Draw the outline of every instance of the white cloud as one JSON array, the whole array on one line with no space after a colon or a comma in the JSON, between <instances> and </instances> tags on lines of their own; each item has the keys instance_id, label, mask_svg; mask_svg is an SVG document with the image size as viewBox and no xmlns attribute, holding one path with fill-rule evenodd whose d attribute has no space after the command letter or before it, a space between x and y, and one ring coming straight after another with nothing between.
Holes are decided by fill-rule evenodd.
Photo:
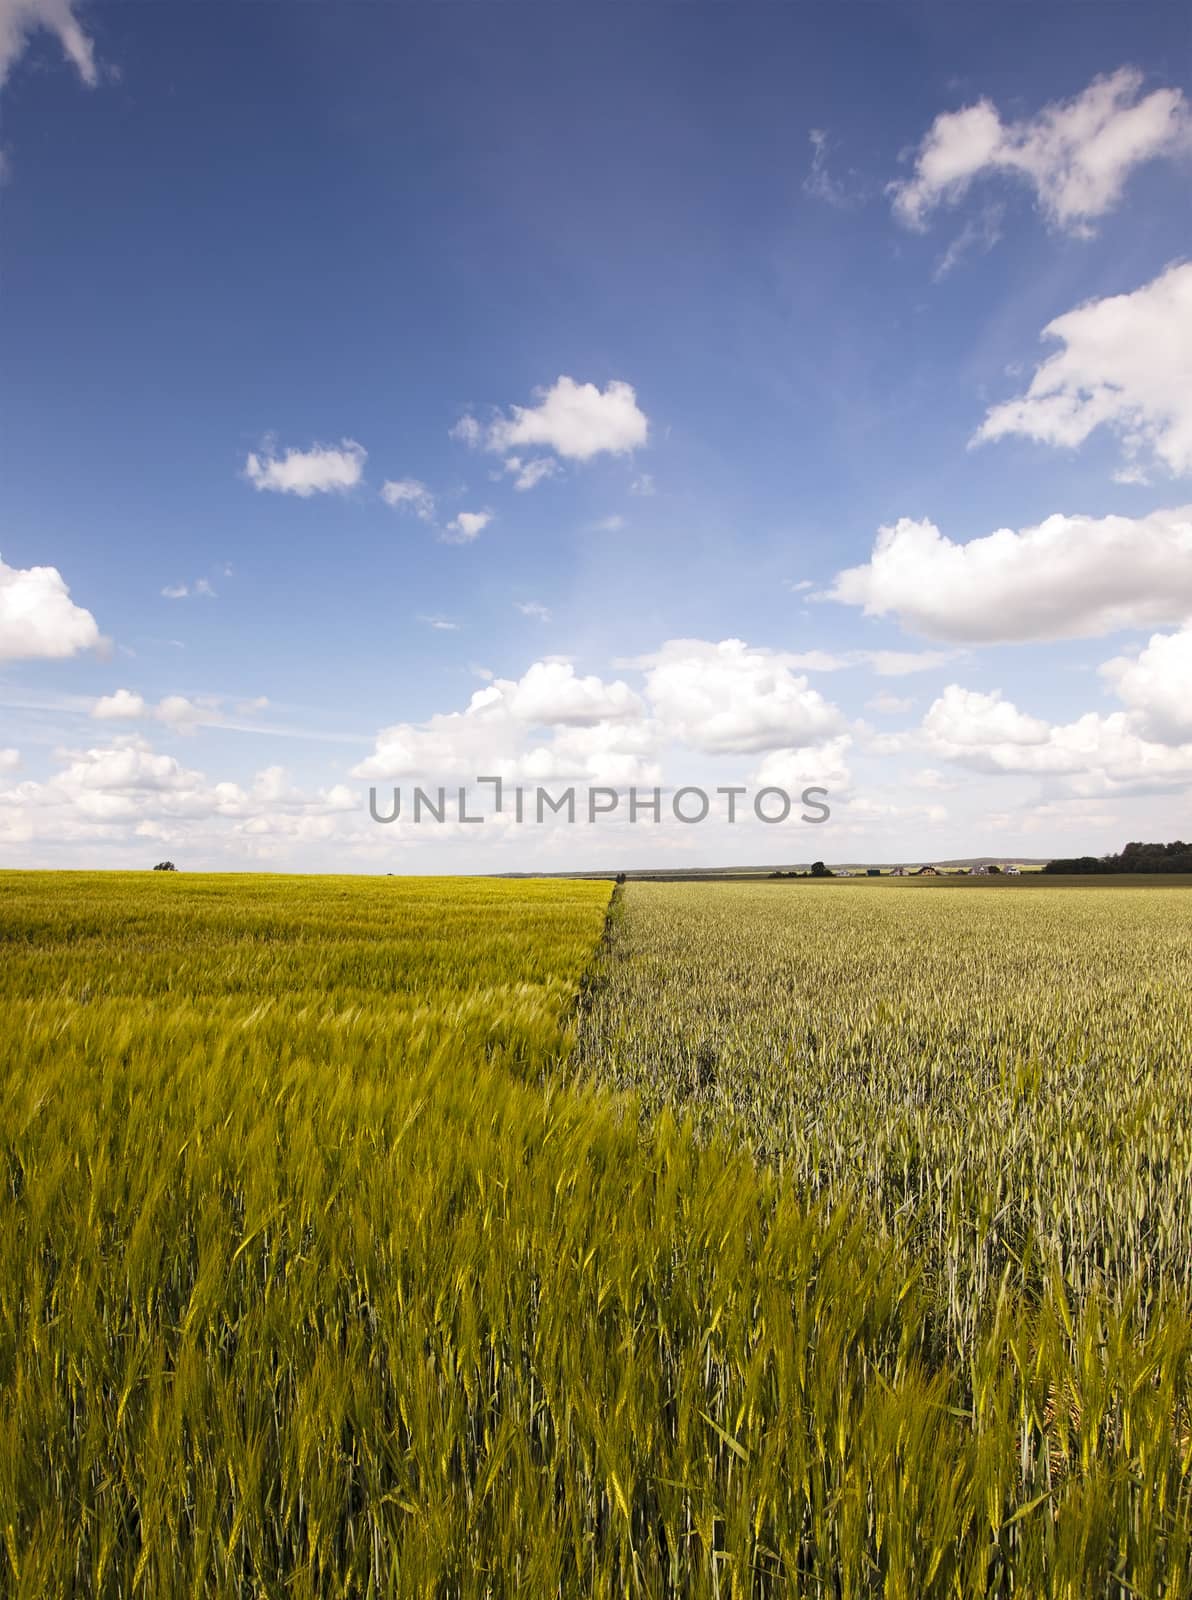
<instances>
[{"instance_id":1,"label":"white cloud","mask_svg":"<svg viewBox=\"0 0 1192 1600\"><path fill-rule=\"evenodd\" d=\"M536 391L537 406L512 406L508 417L500 416L484 431L472 416L461 417L451 434L474 446L483 440L488 449L504 453L524 446L549 448L562 458L585 461L601 453L625 454L647 443L648 419L638 406L633 386L621 380L611 380L602 392L595 384L578 382L562 374L551 388Z\"/></svg>"},{"instance_id":2,"label":"white cloud","mask_svg":"<svg viewBox=\"0 0 1192 1600\"><path fill-rule=\"evenodd\" d=\"M338 449L317 444L306 451L288 449L282 458L275 457L270 446L261 453L251 452L246 459L244 475L256 489L294 494L305 499L317 493L348 491L360 482L367 453L360 444L345 438Z\"/></svg>"},{"instance_id":3,"label":"white cloud","mask_svg":"<svg viewBox=\"0 0 1192 1600\"><path fill-rule=\"evenodd\" d=\"M301 842L333 838L352 822L363 824L361 797L342 784L307 795L292 787L281 768L267 768L246 788L235 782L210 782L203 773L185 767L173 757L157 752L140 736L124 736L105 746L61 753L61 768L44 782L29 781L0 789L0 837L22 843L41 840L59 846L79 841L132 845L144 838L218 849L240 840L242 853L259 856L261 849L248 842L283 837Z\"/></svg>"},{"instance_id":4,"label":"white cloud","mask_svg":"<svg viewBox=\"0 0 1192 1600\"><path fill-rule=\"evenodd\" d=\"M1021 533L1006 528L963 545L951 542L930 522L905 519L880 530L869 562L838 574L828 598L863 607L867 615L896 615L902 626L927 637L976 643L1096 636L1120 629L1181 621L1192 612L1192 507L1156 511L1142 518L1055 515Z\"/></svg>"},{"instance_id":5,"label":"white cloud","mask_svg":"<svg viewBox=\"0 0 1192 1600\"><path fill-rule=\"evenodd\" d=\"M878 677L901 677L921 672L937 670L954 659L956 651L921 651L915 652L888 650L857 652L860 659L871 666Z\"/></svg>"},{"instance_id":6,"label":"white cloud","mask_svg":"<svg viewBox=\"0 0 1192 1600\"><path fill-rule=\"evenodd\" d=\"M642 473L630 483L630 493L643 497L653 496L656 491L654 476L649 473Z\"/></svg>"},{"instance_id":7,"label":"white cloud","mask_svg":"<svg viewBox=\"0 0 1192 1600\"><path fill-rule=\"evenodd\" d=\"M742 649L751 663L755 659L780 664L784 670L799 672L831 673L867 667L879 677L899 677L921 672L937 670L966 653L958 650L936 651L854 650L843 652L833 652L817 649L778 652L744 646L736 639L716 645L701 641L693 641L701 652L724 652L724 658L730 658L737 649ZM650 668L660 660L662 652L647 656L615 658L613 664L619 667ZM669 641L662 651L682 650L690 641Z\"/></svg>"},{"instance_id":8,"label":"white cloud","mask_svg":"<svg viewBox=\"0 0 1192 1600\"><path fill-rule=\"evenodd\" d=\"M883 691L866 702L866 708L884 715L894 715L908 712L913 708L914 702L912 698L901 698Z\"/></svg>"},{"instance_id":9,"label":"white cloud","mask_svg":"<svg viewBox=\"0 0 1192 1600\"><path fill-rule=\"evenodd\" d=\"M21 764L21 758L20 751L13 747L0 748L0 772L8 772L16 770Z\"/></svg>"},{"instance_id":10,"label":"white cloud","mask_svg":"<svg viewBox=\"0 0 1192 1600\"><path fill-rule=\"evenodd\" d=\"M515 603L515 608L524 616L546 623L551 620L551 611L545 606L535 601L520 601Z\"/></svg>"},{"instance_id":11,"label":"white cloud","mask_svg":"<svg viewBox=\"0 0 1192 1600\"><path fill-rule=\"evenodd\" d=\"M557 474L560 470L557 460L547 457L537 457L526 460L517 456L508 456L503 465L504 473L515 476L514 489L525 492L532 489L540 482Z\"/></svg>"},{"instance_id":12,"label":"white cloud","mask_svg":"<svg viewBox=\"0 0 1192 1600\"><path fill-rule=\"evenodd\" d=\"M754 774L754 780L759 787L776 786L797 797L808 786L824 787L838 800L850 787L851 775L846 756L853 740L847 735L840 735L834 738L799 748L773 750L765 756Z\"/></svg>"},{"instance_id":13,"label":"white cloud","mask_svg":"<svg viewBox=\"0 0 1192 1600\"><path fill-rule=\"evenodd\" d=\"M1042 335L1063 342L1064 347L1039 365L1025 395L991 408L974 439L974 443L1016 434L1053 445L1076 448L1099 426L1108 426L1121 436L1131 457L1146 450L1174 474L1192 474L1192 263L1172 265L1156 279L1133 292L1091 301L1051 321ZM1117 481L1146 481L1139 468L1128 466Z\"/></svg>"},{"instance_id":14,"label":"white cloud","mask_svg":"<svg viewBox=\"0 0 1192 1600\"><path fill-rule=\"evenodd\" d=\"M142 718L146 713L146 703L140 694L121 688L111 695L105 696L97 700L92 710L92 716L98 719L128 720Z\"/></svg>"},{"instance_id":15,"label":"white cloud","mask_svg":"<svg viewBox=\"0 0 1192 1600\"><path fill-rule=\"evenodd\" d=\"M202 725L208 725L219 721L219 711L213 706L199 704L181 695L169 695L160 700L154 711L154 716L177 731L187 733Z\"/></svg>"},{"instance_id":16,"label":"white cloud","mask_svg":"<svg viewBox=\"0 0 1192 1600\"><path fill-rule=\"evenodd\" d=\"M190 733L199 727L219 724L223 719L216 697L204 696L195 701L178 694L164 696L155 706L150 706L140 693L121 688L110 695L99 698L92 706L91 715L97 720L128 721L151 718L161 722L177 732ZM256 711L268 705L263 697L239 707L240 711Z\"/></svg>"},{"instance_id":17,"label":"white cloud","mask_svg":"<svg viewBox=\"0 0 1192 1600\"><path fill-rule=\"evenodd\" d=\"M216 592L212 583L206 578L198 578L192 585L184 582L173 585L167 585L160 591L163 597L174 600L190 596L199 597L216 598Z\"/></svg>"},{"instance_id":18,"label":"white cloud","mask_svg":"<svg viewBox=\"0 0 1192 1600\"><path fill-rule=\"evenodd\" d=\"M1136 658L1118 657L1104 664L1100 670L1119 698L1134 714L1134 725L1145 738L1161 744L1192 742L1192 627L1169 635L1154 635Z\"/></svg>"},{"instance_id":19,"label":"white cloud","mask_svg":"<svg viewBox=\"0 0 1192 1600\"><path fill-rule=\"evenodd\" d=\"M692 639L669 640L656 654L644 659L647 695L653 711L671 737L694 749L710 753L763 751L816 742L841 729L841 713L794 671L789 657L777 652L753 648L736 638L714 643Z\"/></svg>"},{"instance_id":20,"label":"white cloud","mask_svg":"<svg viewBox=\"0 0 1192 1600\"><path fill-rule=\"evenodd\" d=\"M396 509L410 511L421 520L428 523L434 521L435 503L433 495L424 483L414 479L385 480L379 493L386 504Z\"/></svg>"},{"instance_id":21,"label":"white cloud","mask_svg":"<svg viewBox=\"0 0 1192 1600\"><path fill-rule=\"evenodd\" d=\"M439 615L420 615L417 620L437 631L459 631L460 623Z\"/></svg>"},{"instance_id":22,"label":"white cloud","mask_svg":"<svg viewBox=\"0 0 1192 1600\"><path fill-rule=\"evenodd\" d=\"M99 75L93 43L78 21L73 0L0 0L0 87L4 83L25 49L30 35L38 29L47 30L56 36L66 57L74 66L83 82L92 87L96 85Z\"/></svg>"},{"instance_id":23,"label":"white cloud","mask_svg":"<svg viewBox=\"0 0 1192 1600\"><path fill-rule=\"evenodd\" d=\"M934 768L923 768L914 773L909 780L910 784L914 787L934 791L950 791L958 787L956 783Z\"/></svg>"},{"instance_id":24,"label":"white cloud","mask_svg":"<svg viewBox=\"0 0 1192 1600\"><path fill-rule=\"evenodd\" d=\"M1187 147L1191 125L1188 104L1180 90L1160 88L1140 98L1144 78L1137 69L1125 67L1095 80L1071 100L1046 105L1033 117L1005 124L989 99L937 117L916 152L913 176L890 185L895 215L908 226L921 229L936 206L957 204L978 178L1003 173L1029 183L1049 224L1077 235L1089 236L1092 222L1116 206L1131 172L1142 163Z\"/></svg>"},{"instance_id":25,"label":"white cloud","mask_svg":"<svg viewBox=\"0 0 1192 1600\"><path fill-rule=\"evenodd\" d=\"M511 780L523 778L539 781L563 775L584 776L606 782L636 781L648 770L653 739L640 698L622 681L606 682L595 676L579 676L569 663L558 661L536 661L519 680L495 679L473 694L464 711L434 715L422 724L400 723L380 731L374 753L353 770L354 777L370 779L421 776L440 779L491 773ZM537 734L540 729L550 730L545 741Z\"/></svg>"},{"instance_id":26,"label":"white cloud","mask_svg":"<svg viewBox=\"0 0 1192 1600\"><path fill-rule=\"evenodd\" d=\"M483 437L483 431L477 419L469 414L464 414L449 431L449 437L466 444L471 447L477 447L481 444Z\"/></svg>"},{"instance_id":27,"label":"white cloud","mask_svg":"<svg viewBox=\"0 0 1192 1600\"><path fill-rule=\"evenodd\" d=\"M625 525L625 519L622 515L614 513L597 520L588 525L587 531L594 533L611 533L620 531Z\"/></svg>"},{"instance_id":28,"label":"white cloud","mask_svg":"<svg viewBox=\"0 0 1192 1600\"><path fill-rule=\"evenodd\" d=\"M644 710L640 698L622 681L604 682L595 675L579 677L569 662L535 662L513 689L509 699L510 712L520 720L530 724L588 726L605 720L631 718L642 715Z\"/></svg>"},{"instance_id":29,"label":"white cloud","mask_svg":"<svg viewBox=\"0 0 1192 1600\"><path fill-rule=\"evenodd\" d=\"M1088 713L1067 724L1051 724L1021 711L998 692L985 693L950 684L929 709L921 729L928 748L947 759L977 771L992 774L1020 774L1060 781L1073 793L1088 796L1117 793L1142 793L1178 788L1192 782L1192 742L1166 743L1146 738L1142 729L1145 720L1130 712Z\"/></svg>"},{"instance_id":30,"label":"white cloud","mask_svg":"<svg viewBox=\"0 0 1192 1600\"><path fill-rule=\"evenodd\" d=\"M493 520L492 512L487 510L479 512L462 512L448 523L443 538L444 542L453 543L467 543L473 541Z\"/></svg>"},{"instance_id":31,"label":"white cloud","mask_svg":"<svg viewBox=\"0 0 1192 1600\"><path fill-rule=\"evenodd\" d=\"M24 659L61 659L102 643L99 629L92 614L71 601L68 587L55 567L11 568L0 559L0 661Z\"/></svg>"}]
</instances>

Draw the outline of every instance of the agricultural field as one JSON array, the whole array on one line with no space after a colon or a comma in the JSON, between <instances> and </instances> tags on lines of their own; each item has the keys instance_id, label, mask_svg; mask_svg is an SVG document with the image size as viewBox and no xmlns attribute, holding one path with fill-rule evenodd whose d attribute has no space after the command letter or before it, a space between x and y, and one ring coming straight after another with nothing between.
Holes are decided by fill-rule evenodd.
<instances>
[{"instance_id":1,"label":"agricultural field","mask_svg":"<svg viewBox=\"0 0 1192 1600\"><path fill-rule=\"evenodd\" d=\"M1054 1273L1076 1295L1106 1290L1115 1304L1134 1294L1148 1307L1171 1288L1192 1301L1192 897L1184 888L1052 888L980 878L954 886L939 881L635 886L618 906L616 932L587 991L576 1062L616 1088L635 1090L649 1119L664 1105L683 1112L705 1133L735 1130L762 1160L776 1163L802 1193L863 1208L912 1248L941 1299L960 1351L1005 1282L1034 1292Z\"/></svg>"},{"instance_id":2,"label":"agricultural field","mask_svg":"<svg viewBox=\"0 0 1192 1600\"><path fill-rule=\"evenodd\" d=\"M736 1596L1192 1596L1192 1160L1189 1088L1192 901L1162 888L987 894L899 885L629 884L610 907L610 885L589 882L0 874L0 1594L25 1597Z\"/></svg>"}]
</instances>

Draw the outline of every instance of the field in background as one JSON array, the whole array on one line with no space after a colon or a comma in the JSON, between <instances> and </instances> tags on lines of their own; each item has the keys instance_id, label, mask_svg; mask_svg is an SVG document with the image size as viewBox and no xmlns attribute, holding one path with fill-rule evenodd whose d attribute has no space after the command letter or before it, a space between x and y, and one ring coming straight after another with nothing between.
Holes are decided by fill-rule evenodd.
<instances>
[{"instance_id":1,"label":"field in background","mask_svg":"<svg viewBox=\"0 0 1192 1600\"><path fill-rule=\"evenodd\" d=\"M648 1119L665 1106L689 1114L704 1133L735 1131L762 1158L780 1165L802 1193L862 1207L920 1258L961 1351L1006 1282L1035 1294L1054 1272L1077 1297L1103 1288L1118 1305L1139 1294L1144 1306L1173 1288L1192 1299L1192 1020L1192 905L1183 889L1089 886L1053 893L1041 882L1025 893L1014 879L985 893L930 880L812 884L635 885L618 907L616 932L587 991L576 1064L615 1088L637 1091Z\"/></svg>"},{"instance_id":2,"label":"field in background","mask_svg":"<svg viewBox=\"0 0 1192 1600\"><path fill-rule=\"evenodd\" d=\"M1156 888L984 896L829 885L628 885L603 944L608 884L25 874L0 878L0 1593L22 1596L730 1596L1192 1595L1189 1045L1192 940L1181 896Z\"/></svg>"}]
</instances>

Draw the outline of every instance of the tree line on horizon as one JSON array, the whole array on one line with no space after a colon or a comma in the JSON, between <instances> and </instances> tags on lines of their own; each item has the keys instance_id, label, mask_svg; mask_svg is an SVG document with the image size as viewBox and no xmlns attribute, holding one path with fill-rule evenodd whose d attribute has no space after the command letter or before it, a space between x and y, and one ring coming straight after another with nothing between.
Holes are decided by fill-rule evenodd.
<instances>
[{"instance_id":1,"label":"tree line on horizon","mask_svg":"<svg viewBox=\"0 0 1192 1600\"><path fill-rule=\"evenodd\" d=\"M1086 856L1053 860L1042 869L1046 873L1061 875L1087 874L1184 873L1192 874L1192 845L1177 840L1167 843L1129 842L1120 853L1100 857Z\"/></svg>"}]
</instances>

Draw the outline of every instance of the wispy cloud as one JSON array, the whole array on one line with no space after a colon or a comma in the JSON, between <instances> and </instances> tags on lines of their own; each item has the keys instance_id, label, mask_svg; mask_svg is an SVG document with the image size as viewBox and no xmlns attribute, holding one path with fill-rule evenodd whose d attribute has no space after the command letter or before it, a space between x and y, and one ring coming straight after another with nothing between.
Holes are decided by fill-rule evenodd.
<instances>
[{"instance_id":1,"label":"wispy cloud","mask_svg":"<svg viewBox=\"0 0 1192 1600\"><path fill-rule=\"evenodd\" d=\"M386 480L382 486L380 493L386 504L395 509L410 512L424 522L433 522L435 513L435 497L423 482L412 478L396 480Z\"/></svg>"},{"instance_id":2,"label":"wispy cloud","mask_svg":"<svg viewBox=\"0 0 1192 1600\"><path fill-rule=\"evenodd\" d=\"M78 21L74 0L0 0L0 87L4 83L25 49L31 35L40 29L55 34L66 57L73 65L84 83L93 88L100 80L93 42Z\"/></svg>"},{"instance_id":3,"label":"wispy cloud","mask_svg":"<svg viewBox=\"0 0 1192 1600\"><path fill-rule=\"evenodd\" d=\"M216 598L217 592L208 578L199 578L192 583L184 582L163 587L160 594L167 599L176 600L189 597ZM230 567L224 570L230 573Z\"/></svg>"}]
</instances>

